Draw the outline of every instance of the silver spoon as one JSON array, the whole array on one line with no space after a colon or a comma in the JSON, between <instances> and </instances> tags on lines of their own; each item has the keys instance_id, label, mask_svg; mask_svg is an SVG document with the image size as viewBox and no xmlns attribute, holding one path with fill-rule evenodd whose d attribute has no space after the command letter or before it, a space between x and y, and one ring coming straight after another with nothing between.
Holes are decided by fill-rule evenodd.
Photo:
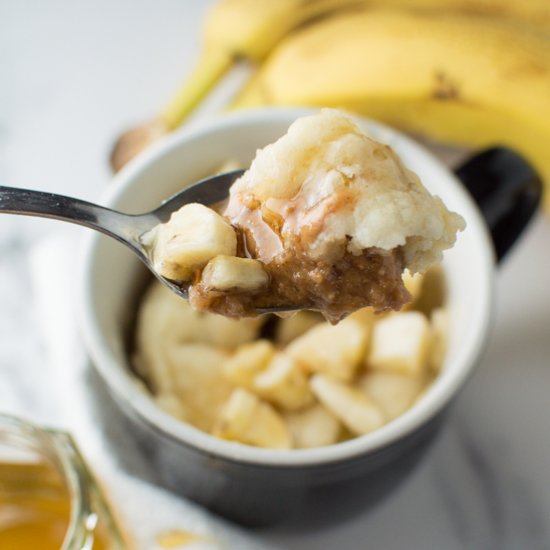
<instances>
[{"instance_id":1,"label":"silver spoon","mask_svg":"<svg viewBox=\"0 0 550 550\"><path fill-rule=\"evenodd\" d=\"M242 174L244 170L236 170L204 179L188 187L162 203L159 207L150 212L138 215L127 214L74 198L45 192L0 186L0 213L16 214L51 218L84 226L101 232L119 241L131 249L157 278L172 291L184 298L188 299L188 289L184 286L162 277L154 268L147 249L142 242L141 237L158 224L168 221L172 213L184 205L197 202L209 206L228 198L230 185ZM294 308L277 307L257 309L258 314L287 311Z\"/></svg>"}]
</instances>

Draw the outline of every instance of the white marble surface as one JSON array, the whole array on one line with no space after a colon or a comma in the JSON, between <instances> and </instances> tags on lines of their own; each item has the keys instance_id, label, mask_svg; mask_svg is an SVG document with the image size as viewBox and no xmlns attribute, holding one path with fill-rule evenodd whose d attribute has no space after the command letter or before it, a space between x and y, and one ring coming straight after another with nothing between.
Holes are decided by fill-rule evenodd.
<instances>
[{"instance_id":1,"label":"white marble surface","mask_svg":"<svg viewBox=\"0 0 550 550\"><path fill-rule=\"evenodd\" d=\"M502 267L498 277L495 327L482 362L460 397L441 438L406 483L370 513L361 514L328 529L311 529L299 522L254 534L261 540L292 549L463 549L550 549L550 331L550 223L541 214ZM107 159L112 140L119 130L154 113L185 75L197 53L200 20L209 2L187 0L71 2L67 0L1 0L0 5L0 181L9 185L32 187L95 199L109 182ZM59 425L70 425L57 406L64 399L76 409L83 404L52 386L48 357L52 359L48 333L40 319L38 304L30 281L40 279L40 262L29 263L29 249L46 234L58 233L67 239L77 239L83 230L35 219L1 217L0 222L0 410ZM80 346L71 333L69 345Z\"/></svg>"}]
</instances>

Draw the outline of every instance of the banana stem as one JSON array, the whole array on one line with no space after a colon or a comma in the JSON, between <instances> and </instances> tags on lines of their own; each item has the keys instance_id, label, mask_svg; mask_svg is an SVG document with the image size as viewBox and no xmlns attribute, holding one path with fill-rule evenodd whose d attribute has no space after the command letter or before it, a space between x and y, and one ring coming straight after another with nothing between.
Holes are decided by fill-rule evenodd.
<instances>
[{"instance_id":1,"label":"banana stem","mask_svg":"<svg viewBox=\"0 0 550 550\"><path fill-rule=\"evenodd\" d=\"M236 59L226 53L222 53L209 50L205 50L200 57L191 74L186 80L184 84L160 114L160 118L168 132L178 127L193 110L220 79L231 67L234 63Z\"/></svg>"}]
</instances>

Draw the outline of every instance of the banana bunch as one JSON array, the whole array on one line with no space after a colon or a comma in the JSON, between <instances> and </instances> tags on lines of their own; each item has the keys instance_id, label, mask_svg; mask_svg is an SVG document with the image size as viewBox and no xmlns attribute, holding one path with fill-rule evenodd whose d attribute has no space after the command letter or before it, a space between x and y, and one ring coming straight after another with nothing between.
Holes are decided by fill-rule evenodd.
<instances>
[{"instance_id":1,"label":"banana bunch","mask_svg":"<svg viewBox=\"0 0 550 550\"><path fill-rule=\"evenodd\" d=\"M510 20L502 20L451 13L427 13L379 10L338 15L312 25L282 40L232 105L236 108L264 105L307 105L339 107L371 117L408 131L450 144L471 147L483 147L497 144L512 147L526 156L550 185L550 33ZM550 210L548 194L545 202Z\"/></svg>"},{"instance_id":2,"label":"banana bunch","mask_svg":"<svg viewBox=\"0 0 550 550\"><path fill-rule=\"evenodd\" d=\"M292 0L219 0L208 13L204 26L202 50L193 70L177 93L159 115L160 125L167 130L172 130L181 124L184 120L231 67L243 60L258 62L264 60L283 39L293 31L317 22L331 15L354 11L363 8L398 8L428 12L453 10L457 12L481 14L488 16L522 21L550 32L550 5L548 0L524 0L517 2L505 0Z\"/></svg>"},{"instance_id":3,"label":"banana bunch","mask_svg":"<svg viewBox=\"0 0 550 550\"><path fill-rule=\"evenodd\" d=\"M140 128L129 147L120 147L123 162L151 140L179 126L229 69L243 60L250 61L258 67L255 74L230 107L237 108L265 105L294 105L335 106L378 119L405 130L453 145L475 147L499 144L515 148L526 156L550 185L550 154L546 144L550 142L550 4L549 0L315 0L220 0L211 9L205 21L202 52L195 67L182 87L147 129ZM549 192L545 201L550 212Z\"/></svg>"}]
</instances>

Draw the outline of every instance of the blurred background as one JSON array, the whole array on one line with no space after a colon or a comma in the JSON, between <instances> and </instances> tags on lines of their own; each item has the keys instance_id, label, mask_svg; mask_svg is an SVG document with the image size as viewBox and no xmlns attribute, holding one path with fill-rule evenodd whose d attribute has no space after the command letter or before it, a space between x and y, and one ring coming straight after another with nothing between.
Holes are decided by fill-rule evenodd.
<instances>
[{"instance_id":1,"label":"blurred background","mask_svg":"<svg viewBox=\"0 0 550 550\"><path fill-rule=\"evenodd\" d=\"M550 289L550 224L547 215L541 211L499 270L495 288L497 299L494 330L485 356L453 410L448 427L409 480L377 508L326 529L310 518L255 534L262 540L288 548L411 548L550 548L550 482L548 476L550 429ZM0 180L3 184L51 191L97 201L112 177L110 158L115 140L127 129L155 118L177 91L198 60L203 22L214 2L186 0L130 1L78 3L67 0L3 0L0 4ZM48 262L48 255L33 256L33 250L54 234L64 238L71 258L77 259L82 229L35 219L1 216L0 225L0 410L64 427L64 418L55 407L65 396L52 386L48 360L50 348L36 293L41 261ZM542 126L550 124L550 111L540 111L541 126L531 122L535 117L524 108L510 111L510 133L538 143L533 154L540 170L549 164L548 138L544 143ZM220 82L212 97L184 123L195 124L215 115L254 72L246 63ZM546 80L531 82L540 66L518 72L517 81L532 85L532 95L514 96L518 83L499 89L506 100L537 108L550 98L550 68L546 65ZM274 85L263 99L281 97L280 102L322 103L323 97L310 97L298 84L288 92ZM475 81L458 84L443 72L436 92L452 98L458 93L477 93ZM463 152L441 146L435 135L429 145L452 164ZM283 80L295 76L276 68L266 70L263 90L279 70ZM471 149L476 148L484 133L470 123ZM484 66L463 58L459 61L474 74ZM524 134L519 119L525 115L533 132ZM548 38L548 27L541 17L541 28L532 32ZM539 58L542 67L550 54L545 50ZM395 26L395 36L411 31ZM498 66L499 60L494 56L486 66ZM332 35L326 35L327 47L334 44ZM521 21L519 27L537 23ZM376 110L381 116L388 108ZM80 407L74 399L70 407Z\"/></svg>"}]
</instances>

